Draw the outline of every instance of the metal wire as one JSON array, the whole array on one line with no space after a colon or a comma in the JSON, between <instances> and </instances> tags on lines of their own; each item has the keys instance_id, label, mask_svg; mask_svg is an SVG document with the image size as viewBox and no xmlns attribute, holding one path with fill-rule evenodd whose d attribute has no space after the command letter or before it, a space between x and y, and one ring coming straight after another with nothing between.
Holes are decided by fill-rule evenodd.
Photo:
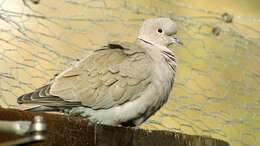
<instances>
[{"instance_id":1,"label":"metal wire","mask_svg":"<svg viewBox=\"0 0 260 146\"><path fill-rule=\"evenodd\" d=\"M192 134L205 135L225 140L236 146L254 146L259 145L260 129L259 124L260 102L259 98L260 94L260 67L260 33L259 28L260 18L241 16L224 12L207 10L206 8L198 8L188 4L177 1L164 0L158 1L140 1L118 0L114 1L104 0L66 0L62 1L18 0L0 0L0 105L4 107L21 108L16 103L16 97L32 90L46 83L54 74L58 73L75 60L83 57L90 51L110 41L133 41L136 37L137 31L143 20L153 17L169 17L175 20L179 28L178 34L185 46L175 46L174 50L178 59L176 82L169 102L154 116L141 127L151 129L163 129Z\"/></svg>"}]
</instances>

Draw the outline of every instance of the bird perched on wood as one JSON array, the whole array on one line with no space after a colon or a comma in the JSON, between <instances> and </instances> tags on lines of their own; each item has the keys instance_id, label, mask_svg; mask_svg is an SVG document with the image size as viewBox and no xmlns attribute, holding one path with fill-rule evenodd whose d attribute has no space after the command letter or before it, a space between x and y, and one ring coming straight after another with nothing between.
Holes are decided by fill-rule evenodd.
<instances>
[{"instance_id":1,"label":"bird perched on wood","mask_svg":"<svg viewBox=\"0 0 260 146\"><path fill-rule=\"evenodd\" d=\"M125 42L117 43L110 43L96 50L90 55L84 59L79 61L69 68L53 78L48 84L32 92L19 97L16 101L20 104L37 104L40 106L29 109L29 111L65 111L71 115L76 115L87 118L90 122L111 125L134 126L139 125L160 109L161 106L167 101L173 85L176 71L176 60L175 56L168 46L174 43L181 43L176 36L177 31L175 22L168 18L156 18L146 20L140 29L136 42L132 43Z\"/></svg>"}]
</instances>

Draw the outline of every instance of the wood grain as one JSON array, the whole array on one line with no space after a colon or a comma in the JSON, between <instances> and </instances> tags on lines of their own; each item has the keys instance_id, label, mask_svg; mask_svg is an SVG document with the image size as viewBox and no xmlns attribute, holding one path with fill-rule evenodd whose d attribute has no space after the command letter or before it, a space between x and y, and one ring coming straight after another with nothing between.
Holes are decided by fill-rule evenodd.
<instances>
[{"instance_id":1,"label":"wood grain","mask_svg":"<svg viewBox=\"0 0 260 146\"><path fill-rule=\"evenodd\" d=\"M47 140L40 142L29 144L27 145L32 146L55 146L59 145L66 146L82 146L80 145L89 146L228 146L230 145L226 142L219 140L202 136L194 136L178 133L166 131L151 131L135 128L116 127L112 126L98 125L92 125L88 124L87 120L80 118L54 114L42 113L35 113L27 112L19 110L11 109L4 109L0 108L0 120L16 121L17 120L32 120L35 115L42 115L47 124L48 129L47 136ZM21 137L9 134L0 133L0 143L6 141L15 139Z\"/></svg>"}]
</instances>

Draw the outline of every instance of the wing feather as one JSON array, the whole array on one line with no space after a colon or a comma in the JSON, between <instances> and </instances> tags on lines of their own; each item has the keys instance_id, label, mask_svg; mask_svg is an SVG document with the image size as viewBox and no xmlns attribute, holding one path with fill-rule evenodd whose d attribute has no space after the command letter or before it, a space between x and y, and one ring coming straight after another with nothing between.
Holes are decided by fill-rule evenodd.
<instances>
[{"instance_id":1,"label":"wing feather","mask_svg":"<svg viewBox=\"0 0 260 146\"><path fill-rule=\"evenodd\" d=\"M17 100L25 102L33 101L44 102L53 105L52 101L66 104L75 103L81 103L82 105L90 107L94 109L99 109L110 108L138 98L151 82L152 61L143 48L135 44L127 43L114 43L95 51L89 56L75 65L56 76L49 85L43 87L36 90L32 93L27 94Z\"/></svg>"}]
</instances>

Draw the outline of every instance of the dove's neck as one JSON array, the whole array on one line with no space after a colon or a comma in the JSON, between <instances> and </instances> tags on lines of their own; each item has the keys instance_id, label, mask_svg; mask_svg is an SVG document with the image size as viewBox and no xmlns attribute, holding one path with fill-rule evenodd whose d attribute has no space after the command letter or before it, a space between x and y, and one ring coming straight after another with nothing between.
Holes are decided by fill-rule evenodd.
<instances>
[{"instance_id":1,"label":"dove's neck","mask_svg":"<svg viewBox=\"0 0 260 146\"><path fill-rule=\"evenodd\" d=\"M159 43L154 43L148 39L142 37L138 37L137 42L141 44L141 45L145 45L145 46L150 48L150 47L155 48L151 50L153 51L162 52L167 52L173 54L173 52L167 47L163 45L157 44Z\"/></svg>"},{"instance_id":2,"label":"dove's neck","mask_svg":"<svg viewBox=\"0 0 260 146\"><path fill-rule=\"evenodd\" d=\"M154 60L159 60L157 59L161 60L162 56L165 59L168 64L172 67L172 65L176 66L176 58L172 51L167 47L162 45L159 45L143 39L142 38L138 38L137 42L142 45L146 50L147 48L147 52L153 59ZM175 71L175 68L174 69Z\"/></svg>"},{"instance_id":3,"label":"dove's neck","mask_svg":"<svg viewBox=\"0 0 260 146\"><path fill-rule=\"evenodd\" d=\"M151 58L152 58L154 62L155 72L155 78L159 79L161 82L166 83L170 81L170 88L171 88L175 76L176 66L176 60L175 56L171 50L165 46L154 44L150 42L139 38L138 41L138 42L142 47L146 49L147 54L149 54Z\"/></svg>"}]
</instances>

